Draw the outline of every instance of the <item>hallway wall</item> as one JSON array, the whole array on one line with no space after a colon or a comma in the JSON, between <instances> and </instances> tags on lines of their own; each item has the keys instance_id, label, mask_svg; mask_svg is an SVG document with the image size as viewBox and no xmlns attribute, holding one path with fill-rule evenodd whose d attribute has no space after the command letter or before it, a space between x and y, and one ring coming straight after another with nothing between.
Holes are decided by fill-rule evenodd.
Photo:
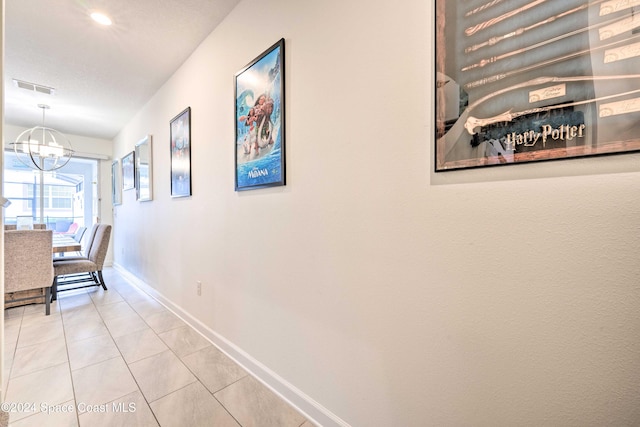
<instances>
[{"instance_id":1,"label":"hallway wall","mask_svg":"<svg viewBox=\"0 0 640 427\"><path fill-rule=\"evenodd\" d=\"M638 154L433 174L433 15L429 1L409 0L400 3L377 0L341 1L243 0L114 140L114 157L123 157L146 134L153 135L153 202L136 202L134 191L123 192L123 204L115 209L114 262L273 373L272 387L289 386L327 414L332 423L357 426L492 425L624 425L640 419L640 329L639 196L640 178ZM286 42L286 187L234 193L234 74L283 36ZM192 110L192 198L170 198L169 121L189 105ZM202 281L202 296L196 296L196 281Z\"/></svg>"}]
</instances>

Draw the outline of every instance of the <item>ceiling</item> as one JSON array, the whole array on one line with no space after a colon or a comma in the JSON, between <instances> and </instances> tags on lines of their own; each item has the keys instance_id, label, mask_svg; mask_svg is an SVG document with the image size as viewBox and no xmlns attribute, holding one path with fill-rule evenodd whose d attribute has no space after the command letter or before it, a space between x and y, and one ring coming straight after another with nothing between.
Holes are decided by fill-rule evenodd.
<instances>
[{"instance_id":1,"label":"ceiling","mask_svg":"<svg viewBox=\"0 0 640 427\"><path fill-rule=\"evenodd\" d=\"M111 140L168 79L235 6L239 0L5 0L5 28L4 71L5 123L25 127L42 125L43 111L37 104L45 104L51 107L45 111L45 125L65 133ZM19 88L13 83L13 78L54 89L52 95ZM106 13L112 18L114 24L104 28L90 19L89 13L97 10Z\"/></svg>"}]
</instances>

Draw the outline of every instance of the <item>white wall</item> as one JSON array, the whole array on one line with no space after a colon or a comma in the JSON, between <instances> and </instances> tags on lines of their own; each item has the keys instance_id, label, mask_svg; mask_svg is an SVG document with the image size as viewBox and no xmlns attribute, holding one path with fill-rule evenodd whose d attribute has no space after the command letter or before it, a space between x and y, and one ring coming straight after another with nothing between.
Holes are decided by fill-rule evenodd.
<instances>
[{"instance_id":1,"label":"white wall","mask_svg":"<svg viewBox=\"0 0 640 427\"><path fill-rule=\"evenodd\" d=\"M329 413L354 426L495 425L625 425L640 421L640 299L639 154L433 174L432 12L427 1L346 1L244 0L115 139L115 156L124 156L145 133L154 135L154 201L137 203L133 191L126 191L115 217L115 261L177 307L192 316L234 350L263 365L274 388L289 384ZM286 187L234 193L233 74L282 36L286 41ZM169 120L189 105L192 109L192 198L170 199ZM203 281L203 296L197 297L195 281Z\"/></svg>"}]
</instances>

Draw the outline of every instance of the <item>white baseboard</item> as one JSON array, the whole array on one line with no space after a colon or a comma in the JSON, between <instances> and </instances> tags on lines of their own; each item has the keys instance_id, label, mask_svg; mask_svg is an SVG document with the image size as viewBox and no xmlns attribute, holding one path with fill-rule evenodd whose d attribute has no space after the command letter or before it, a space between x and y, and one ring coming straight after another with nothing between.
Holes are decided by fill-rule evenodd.
<instances>
[{"instance_id":1,"label":"white baseboard","mask_svg":"<svg viewBox=\"0 0 640 427\"><path fill-rule=\"evenodd\" d=\"M302 414L311 422L318 426L329 427L350 427L350 425L274 372L227 339L205 325L186 311L165 297L159 292L114 261L113 268L132 284L153 297L197 331L235 362Z\"/></svg>"}]
</instances>

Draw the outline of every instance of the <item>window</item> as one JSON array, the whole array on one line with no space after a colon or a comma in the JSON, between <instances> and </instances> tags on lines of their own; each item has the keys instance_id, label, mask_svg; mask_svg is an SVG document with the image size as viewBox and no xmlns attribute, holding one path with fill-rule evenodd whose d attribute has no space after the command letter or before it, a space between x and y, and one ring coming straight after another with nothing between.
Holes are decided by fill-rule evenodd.
<instances>
[{"instance_id":1,"label":"window","mask_svg":"<svg viewBox=\"0 0 640 427\"><path fill-rule=\"evenodd\" d=\"M42 172L31 169L20 162L12 151L5 151L4 194L11 201L11 205L5 210L5 222L9 224L15 223L17 216L32 216L35 222L45 222L48 228L60 231L65 231L71 223L76 223L80 226L91 226L97 216L91 209L99 204L94 200L97 196L97 178L98 162L94 160L72 158L70 162L61 169L51 172ZM41 179L43 183L41 194Z\"/></svg>"}]
</instances>

